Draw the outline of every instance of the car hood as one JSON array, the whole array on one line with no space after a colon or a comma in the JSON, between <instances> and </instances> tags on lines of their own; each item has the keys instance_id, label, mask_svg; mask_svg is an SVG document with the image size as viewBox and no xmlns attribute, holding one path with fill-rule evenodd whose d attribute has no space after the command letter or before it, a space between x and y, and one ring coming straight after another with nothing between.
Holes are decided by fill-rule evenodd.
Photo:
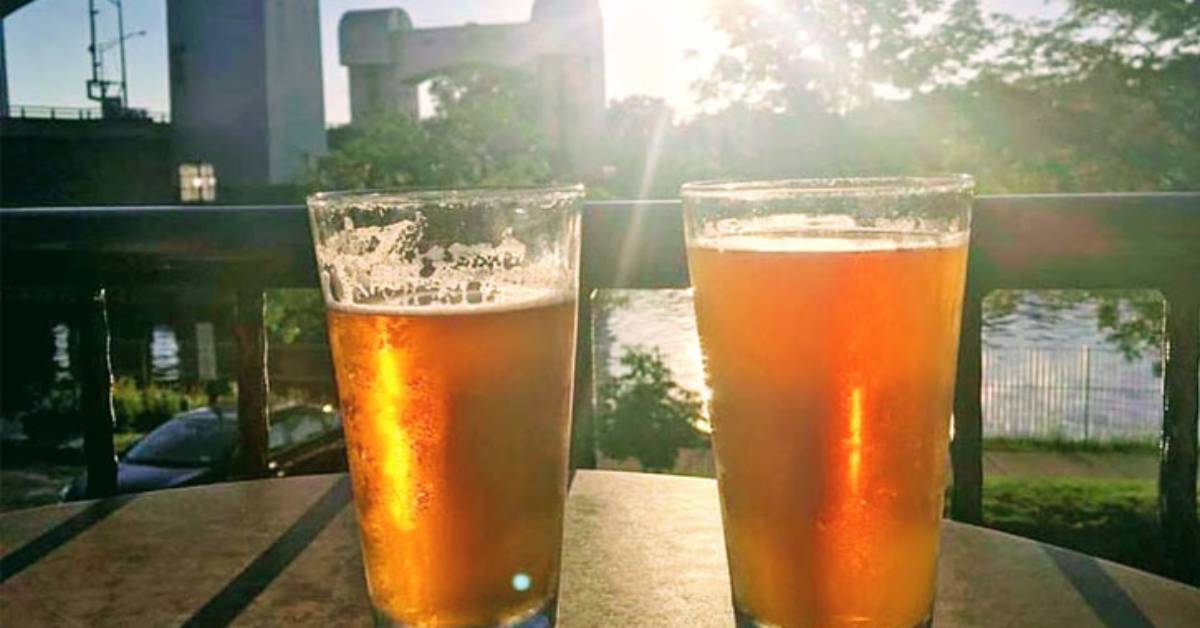
<instances>
[{"instance_id":1,"label":"car hood","mask_svg":"<svg viewBox=\"0 0 1200 628\"><path fill-rule=\"evenodd\" d=\"M184 485L210 473L212 469L208 467L193 468L187 467L165 467L119 462L117 484L119 493L129 493L170 488Z\"/></svg>"}]
</instances>

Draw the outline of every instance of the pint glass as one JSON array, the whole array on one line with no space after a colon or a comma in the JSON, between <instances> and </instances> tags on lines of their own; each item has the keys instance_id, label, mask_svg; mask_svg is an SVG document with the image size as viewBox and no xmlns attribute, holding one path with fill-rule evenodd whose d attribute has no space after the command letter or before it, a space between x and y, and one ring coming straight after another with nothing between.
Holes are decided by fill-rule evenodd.
<instances>
[{"instance_id":1,"label":"pint glass","mask_svg":"<svg viewBox=\"0 0 1200 628\"><path fill-rule=\"evenodd\" d=\"M317 194L309 198L309 211L323 293L368 586L378 626L549 626L554 623L566 482L576 314L581 186L543 189L501 189Z\"/></svg>"},{"instance_id":2,"label":"pint glass","mask_svg":"<svg viewBox=\"0 0 1200 628\"><path fill-rule=\"evenodd\" d=\"M911 628L930 622L934 597L938 528L942 507L973 185L969 176L941 178L860 179L688 184L683 189L688 255L701 343L710 387L714 447L735 609L740 626Z\"/></svg>"}]
</instances>

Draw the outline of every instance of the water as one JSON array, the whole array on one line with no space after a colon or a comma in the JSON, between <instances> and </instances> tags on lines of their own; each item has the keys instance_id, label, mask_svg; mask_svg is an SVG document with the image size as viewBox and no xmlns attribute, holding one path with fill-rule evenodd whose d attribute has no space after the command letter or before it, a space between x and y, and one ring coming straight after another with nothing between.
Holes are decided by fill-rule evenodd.
<instances>
[{"instance_id":1,"label":"water","mask_svg":"<svg viewBox=\"0 0 1200 628\"><path fill-rule=\"evenodd\" d=\"M177 337L174 329L166 325L154 325L151 335L150 349L152 372L151 376L155 381L170 382L178 381L180 377L180 349Z\"/></svg>"},{"instance_id":2,"label":"water","mask_svg":"<svg viewBox=\"0 0 1200 628\"><path fill-rule=\"evenodd\" d=\"M180 368L181 364L178 336L172 327L162 324L153 326L149 346L151 371L150 376L153 381L164 382L174 382L179 380L181 376ZM54 381L68 381L72 379L70 346L72 331L68 325L60 323L51 328L54 349L51 359L54 364Z\"/></svg>"},{"instance_id":3,"label":"water","mask_svg":"<svg viewBox=\"0 0 1200 628\"><path fill-rule=\"evenodd\" d=\"M990 320L984 330L984 388L982 392L985 436L1081 439L1154 439L1161 431L1162 410L1161 347L1147 347L1140 356L1129 360L1116 349L1098 326L1095 307L1088 303L1054 308L1033 292L1021 296L1010 314ZM621 372L620 357L626 348L658 349L678 384L708 399L690 290L617 290L601 292L593 311L597 385ZM706 420L696 427L706 429Z\"/></svg>"},{"instance_id":4,"label":"water","mask_svg":"<svg viewBox=\"0 0 1200 628\"><path fill-rule=\"evenodd\" d=\"M54 378L56 382L70 380L71 378L70 365L70 329L66 324L58 323L52 329L54 352L52 356L52 360L55 365Z\"/></svg>"}]
</instances>

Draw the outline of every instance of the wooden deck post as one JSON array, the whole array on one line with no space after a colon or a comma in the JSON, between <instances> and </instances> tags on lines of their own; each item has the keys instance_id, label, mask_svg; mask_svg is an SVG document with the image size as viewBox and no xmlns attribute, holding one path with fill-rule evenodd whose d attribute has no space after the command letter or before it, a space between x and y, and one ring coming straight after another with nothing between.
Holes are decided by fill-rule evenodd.
<instances>
[{"instance_id":1,"label":"wooden deck post","mask_svg":"<svg viewBox=\"0 0 1200 628\"><path fill-rule=\"evenodd\" d=\"M1192 583L1200 582L1200 526L1197 519L1197 478L1198 390L1200 383L1200 285L1167 294L1166 330L1168 343L1164 379L1164 412L1159 481L1159 513L1169 573L1175 578Z\"/></svg>"},{"instance_id":2,"label":"wooden deck post","mask_svg":"<svg viewBox=\"0 0 1200 628\"><path fill-rule=\"evenodd\" d=\"M84 453L87 470L87 498L109 497L117 493L117 470L114 440L115 421L112 400L113 381L110 358L110 346L105 289L97 288L88 293L82 305L80 320L81 375L80 380L80 408L84 418Z\"/></svg>"},{"instance_id":3,"label":"wooden deck post","mask_svg":"<svg viewBox=\"0 0 1200 628\"><path fill-rule=\"evenodd\" d=\"M237 344L237 399L239 427L241 438L240 457L236 464L238 474L242 477L265 477L267 473L268 431L268 399L267 344L264 320L264 294L261 288L238 290L234 328Z\"/></svg>"},{"instance_id":4,"label":"wooden deck post","mask_svg":"<svg viewBox=\"0 0 1200 628\"><path fill-rule=\"evenodd\" d=\"M977 284L969 278L963 308L954 403L954 438L951 444L953 479L950 514L954 520L976 524L982 524L982 498L983 480L982 457L982 409L981 402L982 368L982 320L983 296Z\"/></svg>"}]
</instances>

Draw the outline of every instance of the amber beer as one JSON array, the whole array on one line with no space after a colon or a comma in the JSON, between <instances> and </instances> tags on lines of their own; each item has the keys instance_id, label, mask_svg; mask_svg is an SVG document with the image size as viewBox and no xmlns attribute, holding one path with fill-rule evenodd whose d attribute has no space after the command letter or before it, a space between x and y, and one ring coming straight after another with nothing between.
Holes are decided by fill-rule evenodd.
<instances>
[{"instance_id":1,"label":"amber beer","mask_svg":"<svg viewBox=\"0 0 1200 628\"><path fill-rule=\"evenodd\" d=\"M965 234L748 232L717 239L692 238L688 254L694 287L698 324L712 392L711 409L726 540L736 609L742 620L773 626L836 626L911 627L926 621L931 611L966 253Z\"/></svg>"},{"instance_id":2,"label":"amber beer","mask_svg":"<svg viewBox=\"0 0 1200 628\"><path fill-rule=\"evenodd\" d=\"M572 378L575 307L573 299L544 295L513 303L400 311L330 308L328 321L369 588L377 611L393 624L412 626L504 626L547 609L557 592Z\"/></svg>"}]
</instances>

